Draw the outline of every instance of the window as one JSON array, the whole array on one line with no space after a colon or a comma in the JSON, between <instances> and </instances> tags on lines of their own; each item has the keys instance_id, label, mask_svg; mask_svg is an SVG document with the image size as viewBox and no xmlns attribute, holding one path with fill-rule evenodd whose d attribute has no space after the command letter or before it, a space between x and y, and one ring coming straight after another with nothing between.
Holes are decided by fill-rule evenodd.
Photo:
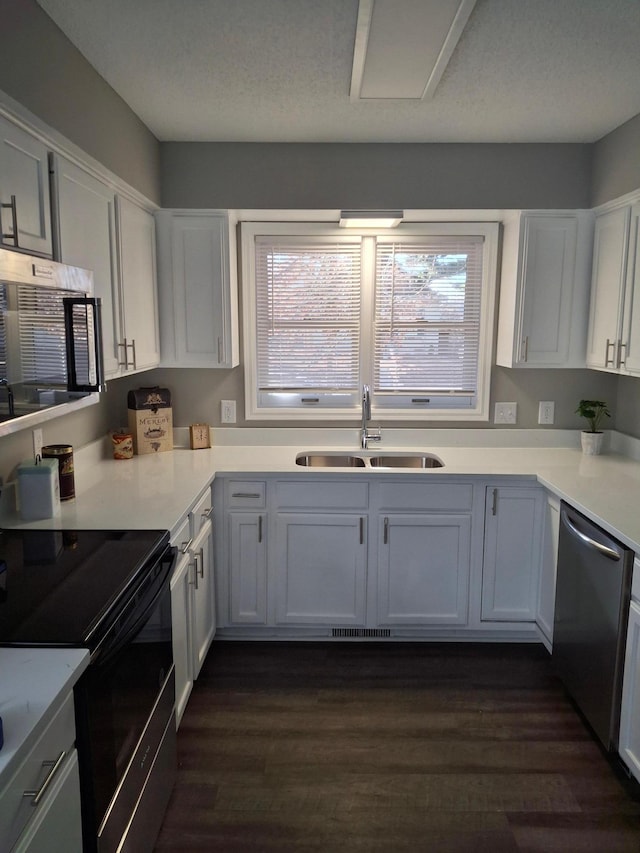
<instances>
[{"instance_id":1,"label":"window","mask_svg":"<svg viewBox=\"0 0 640 853\"><path fill-rule=\"evenodd\" d=\"M359 412L361 385L370 386L375 417L410 419L487 419L491 341L495 287L497 225L493 223L462 223L411 225L371 235L371 230L347 234L330 224L264 223L242 224L244 287L246 400L247 418L355 418Z\"/></svg>"}]
</instances>

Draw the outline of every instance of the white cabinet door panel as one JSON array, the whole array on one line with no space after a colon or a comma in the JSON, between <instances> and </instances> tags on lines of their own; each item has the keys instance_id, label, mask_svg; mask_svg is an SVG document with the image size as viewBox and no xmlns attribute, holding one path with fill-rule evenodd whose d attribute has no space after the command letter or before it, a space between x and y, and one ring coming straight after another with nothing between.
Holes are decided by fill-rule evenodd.
<instances>
[{"instance_id":1,"label":"white cabinet door panel","mask_svg":"<svg viewBox=\"0 0 640 853\"><path fill-rule=\"evenodd\" d=\"M229 557L229 590L230 622L234 624L246 624L265 625L267 621L267 591L266 578L267 572L264 515L256 513L233 511L228 514Z\"/></svg>"},{"instance_id":2,"label":"white cabinet door panel","mask_svg":"<svg viewBox=\"0 0 640 853\"><path fill-rule=\"evenodd\" d=\"M194 679L197 678L214 636L216 627L212 547L212 522L206 521L190 547L191 557L192 610L192 670Z\"/></svg>"},{"instance_id":3,"label":"white cabinet door panel","mask_svg":"<svg viewBox=\"0 0 640 853\"><path fill-rule=\"evenodd\" d=\"M619 752L622 758L636 779L640 782L640 606L636 601L632 601L630 606L626 648L619 743Z\"/></svg>"},{"instance_id":4,"label":"white cabinet door panel","mask_svg":"<svg viewBox=\"0 0 640 853\"><path fill-rule=\"evenodd\" d=\"M502 487L487 487L485 511L485 537L482 594L482 621L534 621L536 617L537 595L541 555L542 515L542 490Z\"/></svg>"},{"instance_id":5,"label":"white cabinet door panel","mask_svg":"<svg viewBox=\"0 0 640 853\"><path fill-rule=\"evenodd\" d=\"M316 513L280 513L277 518L276 548L278 572L277 585L277 622L281 624L302 623L349 625L364 625L366 598L366 563L365 520L363 516Z\"/></svg>"},{"instance_id":6,"label":"white cabinet door panel","mask_svg":"<svg viewBox=\"0 0 640 853\"><path fill-rule=\"evenodd\" d=\"M50 201L48 151L44 144L4 118L0 116L0 200L3 205L11 205L11 197L15 195L15 211L18 228L17 247L14 236L11 210L5 206L2 210L2 232L11 236L0 240L7 247L52 256L51 208Z\"/></svg>"},{"instance_id":7,"label":"white cabinet door panel","mask_svg":"<svg viewBox=\"0 0 640 853\"><path fill-rule=\"evenodd\" d=\"M380 518L378 536L378 625L405 624L465 624L467 620L470 553L471 515L407 515L391 514Z\"/></svg>"}]
</instances>

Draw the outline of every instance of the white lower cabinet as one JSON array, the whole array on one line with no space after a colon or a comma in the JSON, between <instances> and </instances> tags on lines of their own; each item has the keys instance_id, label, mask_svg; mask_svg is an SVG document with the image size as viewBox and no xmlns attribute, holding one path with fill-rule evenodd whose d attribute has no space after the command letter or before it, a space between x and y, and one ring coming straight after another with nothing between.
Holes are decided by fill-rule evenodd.
<instances>
[{"instance_id":1,"label":"white lower cabinet","mask_svg":"<svg viewBox=\"0 0 640 853\"><path fill-rule=\"evenodd\" d=\"M546 641L547 648L551 649L553 636L555 601L560 515L560 500L553 495L546 493L543 504L543 532L537 607L536 622Z\"/></svg>"},{"instance_id":2,"label":"white lower cabinet","mask_svg":"<svg viewBox=\"0 0 640 853\"><path fill-rule=\"evenodd\" d=\"M366 614L366 528L364 515L310 512L306 513L278 513L276 519L276 552L275 559L278 569L276 577L276 624L300 624L364 626Z\"/></svg>"},{"instance_id":3,"label":"white lower cabinet","mask_svg":"<svg viewBox=\"0 0 640 853\"><path fill-rule=\"evenodd\" d=\"M6 785L0 791L0 846L2 851L26 853L82 853L82 838L78 765L75 744L75 728L73 694L69 692L46 728Z\"/></svg>"},{"instance_id":4,"label":"white lower cabinet","mask_svg":"<svg viewBox=\"0 0 640 853\"><path fill-rule=\"evenodd\" d=\"M42 800L36 814L11 853L75 853L80 853L82 848L81 813L77 751L74 749L69 756L60 770L58 777L54 780L49 791Z\"/></svg>"},{"instance_id":5,"label":"white lower cabinet","mask_svg":"<svg viewBox=\"0 0 640 853\"><path fill-rule=\"evenodd\" d=\"M543 497L541 488L523 488L501 485L487 487L485 497L485 534L482 588L482 621L535 621L536 615L542 541Z\"/></svg>"},{"instance_id":6,"label":"white lower cabinet","mask_svg":"<svg viewBox=\"0 0 640 853\"><path fill-rule=\"evenodd\" d=\"M378 518L378 608L377 621L379 625L464 625L467 620L470 561L471 515L390 514Z\"/></svg>"},{"instance_id":7,"label":"white lower cabinet","mask_svg":"<svg viewBox=\"0 0 640 853\"><path fill-rule=\"evenodd\" d=\"M540 637L535 621L538 609L553 623L552 589L539 590L544 491L526 481L492 486L485 479L470 479L356 474L336 479L311 474L290 478L274 475L261 481L218 476L213 486L223 533L216 544L220 571L216 575L219 627L226 636L260 636L331 635L333 631L358 636L396 635L458 637L462 632L474 637ZM541 605L550 600L551 611Z\"/></svg>"},{"instance_id":8,"label":"white lower cabinet","mask_svg":"<svg viewBox=\"0 0 640 853\"><path fill-rule=\"evenodd\" d=\"M232 511L228 517L228 531L229 607L226 621L236 624L267 625L267 559L264 514L239 511Z\"/></svg>"},{"instance_id":9,"label":"white lower cabinet","mask_svg":"<svg viewBox=\"0 0 640 853\"><path fill-rule=\"evenodd\" d=\"M171 585L173 652L175 670L176 712L176 725L179 725L194 683L197 678L216 631L215 579L213 553L213 527L210 517L212 510L212 500L211 489L207 489L193 506L187 516L172 537L172 543L178 550L178 555L172 576Z\"/></svg>"},{"instance_id":10,"label":"white lower cabinet","mask_svg":"<svg viewBox=\"0 0 640 853\"><path fill-rule=\"evenodd\" d=\"M635 778L640 782L640 600L634 595L640 584L635 581L633 595L630 605L626 644L621 713L618 751L621 757ZM634 581L640 574L640 561L636 559L634 569Z\"/></svg>"},{"instance_id":11,"label":"white lower cabinet","mask_svg":"<svg viewBox=\"0 0 640 853\"><path fill-rule=\"evenodd\" d=\"M199 533L193 541L190 550L191 557L192 611L192 660L194 679L198 676L203 663L214 636L216 628L212 549L212 523L208 520L202 527Z\"/></svg>"}]
</instances>

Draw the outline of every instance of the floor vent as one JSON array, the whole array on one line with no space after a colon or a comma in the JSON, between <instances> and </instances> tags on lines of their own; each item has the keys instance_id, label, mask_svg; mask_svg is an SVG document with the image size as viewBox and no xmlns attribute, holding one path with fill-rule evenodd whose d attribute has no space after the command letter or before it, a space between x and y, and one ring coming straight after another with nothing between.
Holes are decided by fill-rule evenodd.
<instances>
[{"instance_id":1,"label":"floor vent","mask_svg":"<svg viewBox=\"0 0 640 853\"><path fill-rule=\"evenodd\" d=\"M382 628L332 628L332 637L337 638L382 638L391 636L391 630Z\"/></svg>"}]
</instances>

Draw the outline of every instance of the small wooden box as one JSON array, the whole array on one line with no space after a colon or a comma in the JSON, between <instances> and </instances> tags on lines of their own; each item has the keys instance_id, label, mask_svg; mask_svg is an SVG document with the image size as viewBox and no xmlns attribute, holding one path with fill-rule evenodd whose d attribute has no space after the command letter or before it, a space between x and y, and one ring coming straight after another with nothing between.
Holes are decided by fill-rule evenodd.
<instances>
[{"instance_id":1,"label":"small wooden box","mask_svg":"<svg viewBox=\"0 0 640 853\"><path fill-rule=\"evenodd\" d=\"M171 401L171 395L169 389L156 387L148 387L129 391L127 400L128 404L128 426L133 438L134 452L139 455L171 450L173 449L173 427Z\"/></svg>"}]
</instances>

